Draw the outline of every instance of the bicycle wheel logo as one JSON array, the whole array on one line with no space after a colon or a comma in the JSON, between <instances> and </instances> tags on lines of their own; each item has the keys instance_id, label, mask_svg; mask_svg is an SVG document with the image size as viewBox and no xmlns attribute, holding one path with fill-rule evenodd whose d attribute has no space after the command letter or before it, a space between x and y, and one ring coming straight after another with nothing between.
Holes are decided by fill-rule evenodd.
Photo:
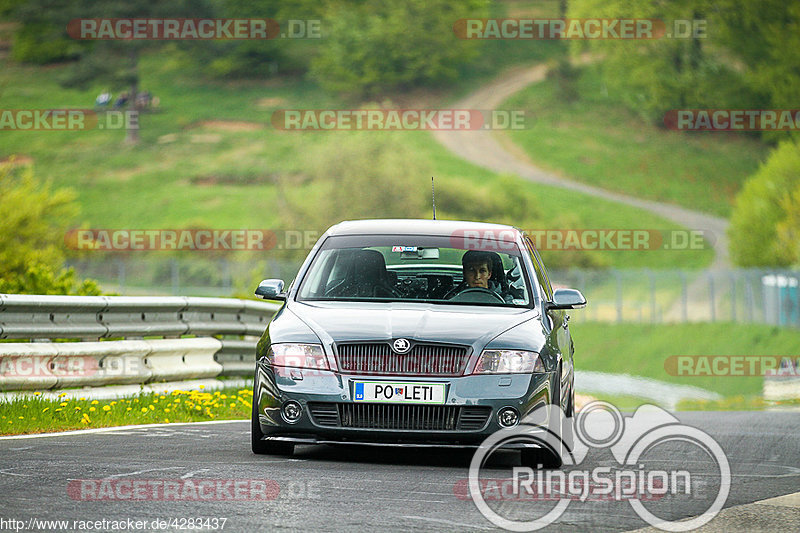
<instances>
[{"instance_id":1,"label":"bicycle wheel logo","mask_svg":"<svg viewBox=\"0 0 800 533\"><path fill-rule=\"evenodd\" d=\"M558 521L573 501L627 501L638 516L657 529L674 532L690 531L707 523L717 515L727 501L731 480L730 466L723 450L711 436L697 428L683 424L669 412L652 405L643 405L627 418L611 403L594 401L583 408L575 418L567 417L558 406L542 406L527 415L520 425L494 433L482 443L472 458L467 482L468 494L480 512L494 525L510 531L534 531ZM671 520L661 517L646 505L670 497L692 497L699 492L708 503L703 513L688 520ZM518 448L522 450L522 467L514 467L510 478L488 480L480 476L490 456L500 449ZM491 507L487 500L512 500L516 502L554 502L551 508L532 518L514 519ZM657 468L645 469L642 464L648 457L675 445L690 449L705 461L704 472L690 472L696 466L681 455L661 454L678 468L662 468L665 458L660 457ZM596 466L591 469L581 469L582 464L592 450L609 450L617 466ZM563 465L561 470L541 470L542 464L530 464L531 458L539 456ZM712 485L702 475L716 481ZM489 486L495 491L491 496Z\"/></svg>"}]
</instances>

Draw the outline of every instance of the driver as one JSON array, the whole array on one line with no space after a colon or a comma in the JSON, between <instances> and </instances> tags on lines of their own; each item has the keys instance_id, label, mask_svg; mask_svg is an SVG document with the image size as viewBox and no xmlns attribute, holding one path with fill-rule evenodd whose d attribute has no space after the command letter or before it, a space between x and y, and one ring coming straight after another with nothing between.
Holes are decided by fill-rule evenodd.
<instances>
[{"instance_id":1,"label":"driver","mask_svg":"<svg viewBox=\"0 0 800 533\"><path fill-rule=\"evenodd\" d=\"M462 257L463 281L444 297L448 299L469 288L481 288L493 291L506 301L510 298L503 294L498 283L492 279L492 257L490 253L481 251L470 250L464 253Z\"/></svg>"},{"instance_id":2,"label":"driver","mask_svg":"<svg viewBox=\"0 0 800 533\"><path fill-rule=\"evenodd\" d=\"M492 263L491 256L485 252L478 252L468 251L462 257L463 279L467 287L473 288L475 287L489 289L489 280L492 275Z\"/></svg>"}]
</instances>

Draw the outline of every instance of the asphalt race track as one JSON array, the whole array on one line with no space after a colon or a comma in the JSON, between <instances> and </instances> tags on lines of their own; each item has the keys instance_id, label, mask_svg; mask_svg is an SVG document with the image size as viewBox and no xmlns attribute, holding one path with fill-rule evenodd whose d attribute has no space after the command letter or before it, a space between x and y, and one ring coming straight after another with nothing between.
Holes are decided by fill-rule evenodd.
<instances>
[{"instance_id":1,"label":"asphalt race track","mask_svg":"<svg viewBox=\"0 0 800 533\"><path fill-rule=\"evenodd\" d=\"M461 531L498 529L480 514L471 499L456 496L456 486L464 486L471 456L470 452L421 449L309 446L299 447L292 459L253 455L249 448L249 422L234 422L205 425L178 425L120 430L111 432L0 440L0 520L15 519L36 526L31 520L69 520L68 530L80 530L71 521L140 520L149 523L143 530L154 531L153 520L187 519L193 517L225 519L224 531L306 530L311 531ZM798 530L800 511L796 506L755 506L730 508L800 491L800 415L796 412L686 412L677 415L683 423L702 429L722 446L731 467L732 481L724 512L707 526L707 530ZM249 483L245 501L230 501L230 497L197 498L180 501L132 501L128 499L97 501L98 492L81 492L80 480L105 480L127 480L213 480L218 481L261 480L255 492ZM562 516L545 531L628 531L648 526L625 501L572 501ZM703 510L693 498L658 502L658 516L674 520L701 514ZM514 452L501 452L490 461L497 471L508 473L518 459ZM686 466L692 459L664 450L662 457L649 457L648 462ZM610 452L589 455L581 468L616 464ZM174 522L163 530L181 530L181 523ZM513 503L531 510L533 503ZM214 524L207 522L203 530L214 530Z\"/></svg>"}]
</instances>

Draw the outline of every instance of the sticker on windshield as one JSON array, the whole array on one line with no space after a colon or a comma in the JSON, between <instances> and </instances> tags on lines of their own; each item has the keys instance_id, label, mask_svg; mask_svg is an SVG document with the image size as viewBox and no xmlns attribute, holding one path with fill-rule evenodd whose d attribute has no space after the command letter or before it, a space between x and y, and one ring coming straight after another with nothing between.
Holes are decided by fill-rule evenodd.
<instances>
[{"instance_id":1,"label":"sticker on windshield","mask_svg":"<svg viewBox=\"0 0 800 533\"><path fill-rule=\"evenodd\" d=\"M393 246L392 248L392 252L416 252L418 251L418 247L416 246Z\"/></svg>"}]
</instances>

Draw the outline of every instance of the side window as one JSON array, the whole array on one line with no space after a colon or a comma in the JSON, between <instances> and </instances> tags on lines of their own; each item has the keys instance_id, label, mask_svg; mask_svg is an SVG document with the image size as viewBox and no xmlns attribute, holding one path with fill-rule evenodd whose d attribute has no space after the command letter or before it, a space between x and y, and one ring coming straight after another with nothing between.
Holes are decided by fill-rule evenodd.
<instances>
[{"instance_id":1,"label":"side window","mask_svg":"<svg viewBox=\"0 0 800 533\"><path fill-rule=\"evenodd\" d=\"M536 274L537 279L545 294L546 298L551 302L553 298L553 293L552 286L542 261L538 253L528 237L526 235L525 240Z\"/></svg>"}]
</instances>

